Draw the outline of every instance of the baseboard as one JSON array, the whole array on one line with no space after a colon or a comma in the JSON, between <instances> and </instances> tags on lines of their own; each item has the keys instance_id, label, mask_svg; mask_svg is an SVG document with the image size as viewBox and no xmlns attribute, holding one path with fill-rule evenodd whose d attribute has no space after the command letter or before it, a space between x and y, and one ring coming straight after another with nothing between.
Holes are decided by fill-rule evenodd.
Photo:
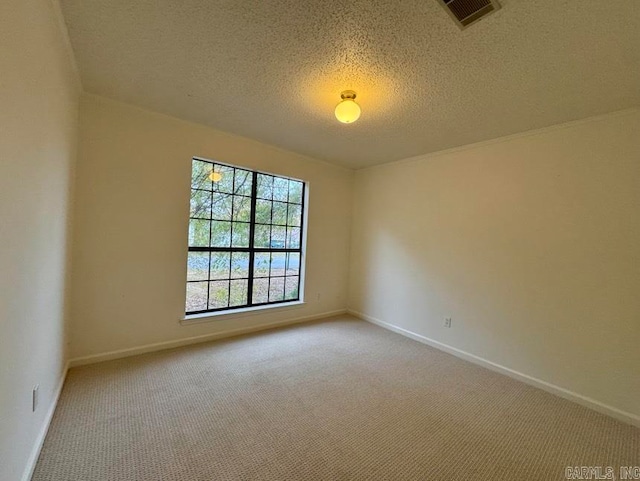
<instances>
[{"instance_id":1,"label":"baseboard","mask_svg":"<svg viewBox=\"0 0 640 481\"><path fill-rule=\"evenodd\" d=\"M514 370L483 358L413 332L352 309L348 309L348 313L356 317L430 346L465 360L489 369L548 392L614 418L625 423L640 427L640 416L622 410L545 381Z\"/></svg>"},{"instance_id":2,"label":"baseboard","mask_svg":"<svg viewBox=\"0 0 640 481\"><path fill-rule=\"evenodd\" d=\"M70 360L70 367L74 367L133 356L146 353L169 349L236 336L269 329L321 319L346 313L347 309L342 309L333 311L264 324L221 331L214 333L151 344L93 355L75 358Z\"/></svg>"},{"instance_id":3,"label":"baseboard","mask_svg":"<svg viewBox=\"0 0 640 481\"><path fill-rule=\"evenodd\" d=\"M30 481L32 476L48 431L63 387L70 364L68 361L65 365L64 370L57 386L51 403L47 412L42 426L27 462L21 481Z\"/></svg>"}]
</instances>

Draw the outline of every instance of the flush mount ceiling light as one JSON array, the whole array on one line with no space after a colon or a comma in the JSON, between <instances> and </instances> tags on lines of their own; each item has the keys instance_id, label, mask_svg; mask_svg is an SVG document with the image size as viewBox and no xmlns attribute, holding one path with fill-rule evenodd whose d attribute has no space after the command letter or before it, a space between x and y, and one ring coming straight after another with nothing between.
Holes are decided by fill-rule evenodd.
<instances>
[{"instance_id":1,"label":"flush mount ceiling light","mask_svg":"<svg viewBox=\"0 0 640 481\"><path fill-rule=\"evenodd\" d=\"M342 101L335 107L335 115L338 120L343 123L353 123L361 116L361 107L355 102L356 92L349 90L341 92Z\"/></svg>"},{"instance_id":2,"label":"flush mount ceiling light","mask_svg":"<svg viewBox=\"0 0 640 481\"><path fill-rule=\"evenodd\" d=\"M213 182L219 182L222 178L222 174L213 170L212 170L209 175L209 179Z\"/></svg>"}]
</instances>

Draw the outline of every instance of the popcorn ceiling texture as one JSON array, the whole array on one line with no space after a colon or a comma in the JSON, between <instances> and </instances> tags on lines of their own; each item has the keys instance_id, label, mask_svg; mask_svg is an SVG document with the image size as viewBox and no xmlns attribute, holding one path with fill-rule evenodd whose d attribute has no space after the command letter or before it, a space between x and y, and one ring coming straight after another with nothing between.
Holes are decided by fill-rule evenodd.
<instances>
[{"instance_id":1,"label":"popcorn ceiling texture","mask_svg":"<svg viewBox=\"0 0 640 481\"><path fill-rule=\"evenodd\" d=\"M640 0L620 0L613 3L599 0L502 0L502 9L462 32L435 0L281 0L277 2L204 0L61 0L85 90L319 158L355 168L391 161L639 105L640 97ZM339 124L332 113L342 90L355 89L364 113L354 125Z\"/></svg>"}]
</instances>

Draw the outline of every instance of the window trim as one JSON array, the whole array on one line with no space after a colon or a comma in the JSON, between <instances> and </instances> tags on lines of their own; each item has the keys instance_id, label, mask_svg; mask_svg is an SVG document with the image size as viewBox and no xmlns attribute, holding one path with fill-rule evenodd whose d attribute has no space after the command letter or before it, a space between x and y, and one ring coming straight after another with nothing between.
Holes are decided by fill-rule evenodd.
<instances>
[{"instance_id":1,"label":"window trim","mask_svg":"<svg viewBox=\"0 0 640 481\"><path fill-rule=\"evenodd\" d=\"M244 307L231 310L221 310L201 313L199 314L184 314L180 321L180 325L187 325L203 323L221 320L232 320L249 316L264 314L271 310L275 312L286 311L302 308L306 305L306 301L301 300L295 301L288 301L284 303L264 304L256 306Z\"/></svg>"},{"instance_id":2,"label":"window trim","mask_svg":"<svg viewBox=\"0 0 640 481\"><path fill-rule=\"evenodd\" d=\"M230 306L194 311L186 311L186 289L185 293L184 314L181 322L190 323L203 319L235 314L249 313L271 308L281 308L302 306L304 302L305 269L307 232L308 198L309 186L307 181L295 178L262 171L248 167L244 167L194 156L191 160L191 169L193 173L193 160L250 172L252 178L251 195L239 194L230 194L249 198L251 203L251 217L249 221L249 247L232 247L190 246L187 241L187 254L191 252L244 252L249 254L249 261L247 277L247 303L242 305ZM259 174L272 177L296 181L302 183L301 204L293 203L300 206L300 241L299 248L292 248L254 247L256 225L264 225L256 222L256 205L258 200L269 200L273 202L280 202L273 199L263 199L257 196L258 184L257 180ZM298 298L264 302L253 304L253 283L256 278L254 274L255 264L255 257L256 253L299 253L298 281ZM190 195L195 190L205 190L190 185ZM287 279L285 267L285 275L272 277ZM203 282L186 280L185 286L192 282ZM211 222L216 219L201 219ZM190 224L192 218L190 214L188 218ZM290 203L287 198L287 211ZM268 275L269 285L272 276ZM287 224L283 227L289 227L287 214ZM268 224L271 230L274 224Z\"/></svg>"}]
</instances>

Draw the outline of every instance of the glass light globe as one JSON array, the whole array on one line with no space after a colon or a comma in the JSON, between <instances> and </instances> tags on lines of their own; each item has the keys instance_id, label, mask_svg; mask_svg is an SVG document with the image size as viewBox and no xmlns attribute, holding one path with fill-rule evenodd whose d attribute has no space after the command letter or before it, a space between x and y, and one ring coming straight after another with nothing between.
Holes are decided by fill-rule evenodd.
<instances>
[{"instance_id":1,"label":"glass light globe","mask_svg":"<svg viewBox=\"0 0 640 481\"><path fill-rule=\"evenodd\" d=\"M356 94L352 91L346 91L342 93L342 101L335 107L335 115L338 120L343 123L353 123L361 116L361 108L355 101Z\"/></svg>"}]
</instances>

